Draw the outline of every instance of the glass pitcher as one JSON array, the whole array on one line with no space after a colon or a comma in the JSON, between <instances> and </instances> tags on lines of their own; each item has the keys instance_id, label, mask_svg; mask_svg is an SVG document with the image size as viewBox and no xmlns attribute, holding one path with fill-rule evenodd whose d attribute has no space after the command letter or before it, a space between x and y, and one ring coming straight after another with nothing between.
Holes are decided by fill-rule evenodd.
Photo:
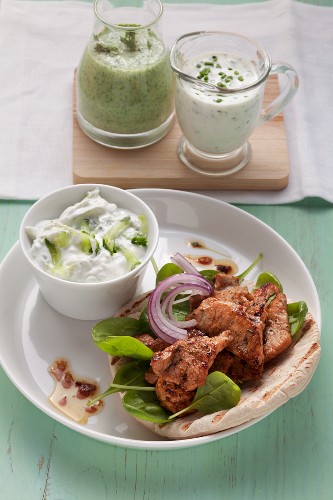
<instances>
[{"instance_id":1,"label":"glass pitcher","mask_svg":"<svg viewBox=\"0 0 333 500\"><path fill-rule=\"evenodd\" d=\"M126 149L143 147L153 143L164 137L173 125L174 111L174 77L170 65L169 52L163 41L159 23L163 10L160 0L94 0L94 11L96 19L92 35L80 61L77 72L77 119L82 130L91 138L97 142L107 146Z\"/></svg>"},{"instance_id":2,"label":"glass pitcher","mask_svg":"<svg viewBox=\"0 0 333 500\"><path fill-rule=\"evenodd\" d=\"M248 140L255 128L274 117L283 110L298 89L298 75L294 68L285 63L272 64L270 56L257 42L236 33L202 31L185 34L178 38L171 50L170 56L172 68L177 76L176 93L176 113L183 134L178 145L178 154L181 161L192 170L203 174L220 176L232 174L243 168L251 159L251 146ZM267 108L263 110L263 99L266 81L269 75L280 74L285 76L286 84L275 99L271 102Z\"/></svg>"}]
</instances>

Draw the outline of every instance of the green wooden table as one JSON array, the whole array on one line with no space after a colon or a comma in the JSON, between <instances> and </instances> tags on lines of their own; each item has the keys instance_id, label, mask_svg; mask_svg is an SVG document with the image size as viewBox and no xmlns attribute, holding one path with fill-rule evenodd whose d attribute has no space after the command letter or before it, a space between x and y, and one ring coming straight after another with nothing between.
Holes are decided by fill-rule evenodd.
<instances>
[{"instance_id":1,"label":"green wooden table","mask_svg":"<svg viewBox=\"0 0 333 500\"><path fill-rule=\"evenodd\" d=\"M310 384L303 393L254 426L232 436L206 445L180 450L160 451L127 449L98 442L74 432L51 419L31 404L14 386L0 368L1 405L0 418L0 498L4 500L21 500L48 499L53 500L134 499L157 500L182 499L280 499L325 500L333 497L333 389L330 382L333 378L332 347L330 340L330 312L333 302L333 280L332 259L333 237L333 206L318 199L308 199L299 203L280 206L241 205L243 209L265 222L282 235L300 255L311 272L319 292L323 314L322 337L322 359ZM26 202L0 201L0 261L18 238L18 229L24 214L32 203Z\"/></svg>"}]
</instances>

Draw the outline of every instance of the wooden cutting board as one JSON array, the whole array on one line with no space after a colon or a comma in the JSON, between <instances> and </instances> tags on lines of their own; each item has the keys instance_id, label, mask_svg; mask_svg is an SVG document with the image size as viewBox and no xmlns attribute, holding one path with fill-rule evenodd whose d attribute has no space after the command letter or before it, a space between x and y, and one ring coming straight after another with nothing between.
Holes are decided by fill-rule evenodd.
<instances>
[{"instance_id":1,"label":"wooden cutting board","mask_svg":"<svg viewBox=\"0 0 333 500\"><path fill-rule=\"evenodd\" d=\"M281 190L287 186L289 175L289 162L283 116L280 115L256 129L251 138L252 154L252 159L240 172L224 177L212 177L193 172L182 164L178 158L176 151L181 132L176 120L172 129L162 140L146 148L130 150L121 150L109 148L96 143L84 134L80 128L76 119L76 106L75 85L74 81L73 138L73 183L99 183L113 185L124 189L137 188L156 188L189 189L200 190L204 189L217 190ZM278 95L279 89L277 76L269 78L266 84L265 100L266 104Z\"/></svg>"}]
</instances>

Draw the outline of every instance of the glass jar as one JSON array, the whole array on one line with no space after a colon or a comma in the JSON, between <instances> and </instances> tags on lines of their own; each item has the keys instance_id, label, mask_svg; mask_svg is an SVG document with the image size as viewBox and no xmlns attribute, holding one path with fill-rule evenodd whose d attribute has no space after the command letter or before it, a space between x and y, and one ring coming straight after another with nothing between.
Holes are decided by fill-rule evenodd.
<instances>
[{"instance_id":1,"label":"glass jar","mask_svg":"<svg viewBox=\"0 0 333 500\"><path fill-rule=\"evenodd\" d=\"M94 9L96 20L92 35L80 61L77 72L77 119L82 130L91 138L97 142L107 146L126 149L143 147L153 143L165 136L172 126L174 115L174 77L170 65L169 52L164 43L159 25L163 9L160 0L95 0Z\"/></svg>"}]
</instances>

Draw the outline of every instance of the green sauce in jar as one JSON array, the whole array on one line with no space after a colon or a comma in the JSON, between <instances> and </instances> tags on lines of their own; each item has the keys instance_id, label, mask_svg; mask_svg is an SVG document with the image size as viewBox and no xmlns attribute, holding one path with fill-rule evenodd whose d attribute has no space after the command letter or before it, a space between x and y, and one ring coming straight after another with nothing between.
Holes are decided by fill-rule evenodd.
<instances>
[{"instance_id":1,"label":"green sauce in jar","mask_svg":"<svg viewBox=\"0 0 333 500\"><path fill-rule=\"evenodd\" d=\"M131 30L105 28L97 35L93 36L84 53L78 69L77 84L78 109L85 120L100 129L118 134L135 134L145 132L157 128L169 118L173 112L174 102L174 84L173 73L170 66L168 52L163 43L150 28L146 28Z\"/></svg>"}]
</instances>

